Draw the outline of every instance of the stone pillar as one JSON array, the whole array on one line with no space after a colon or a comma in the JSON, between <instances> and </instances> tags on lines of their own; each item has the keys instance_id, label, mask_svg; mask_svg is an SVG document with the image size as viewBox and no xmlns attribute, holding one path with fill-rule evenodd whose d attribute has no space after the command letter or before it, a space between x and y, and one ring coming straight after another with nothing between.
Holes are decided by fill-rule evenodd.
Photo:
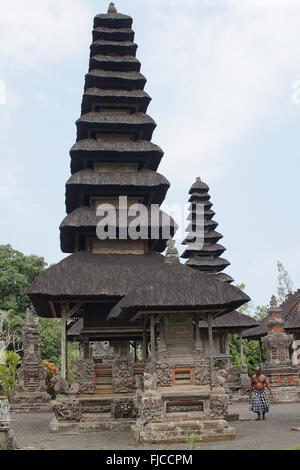
<instances>
[{"instance_id":1,"label":"stone pillar","mask_svg":"<svg viewBox=\"0 0 300 470\"><path fill-rule=\"evenodd\" d=\"M112 378L113 386L115 393L129 393L134 391L134 387L135 383L134 376L133 364L131 360L130 351L130 346L129 341L121 341L117 342L113 342L114 350L114 360L112 366Z\"/></svg>"},{"instance_id":2,"label":"stone pillar","mask_svg":"<svg viewBox=\"0 0 300 470\"><path fill-rule=\"evenodd\" d=\"M143 336L142 350L143 356L143 361L144 365L146 364L147 356L147 320L145 317L144 321Z\"/></svg>"},{"instance_id":3,"label":"stone pillar","mask_svg":"<svg viewBox=\"0 0 300 470\"><path fill-rule=\"evenodd\" d=\"M200 330L199 325L200 327L200 322L198 318L196 318L194 319L195 323L195 341L194 348L195 350L199 350L202 349L201 341L200 336Z\"/></svg>"},{"instance_id":4,"label":"stone pillar","mask_svg":"<svg viewBox=\"0 0 300 470\"><path fill-rule=\"evenodd\" d=\"M13 432L10 428L10 412L9 403L7 397L0 397L0 450L14 450L16 446L15 444L15 440Z\"/></svg>"},{"instance_id":5,"label":"stone pillar","mask_svg":"<svg viewBox=\"0 0 300 470\"><path fill-rule=\"evenodd\" d=\"M214 374L214 353L213 334L213 316L212 314L208 314L207 323L208 321L208 328L209 346L209 350L210 370L210 374L211 384L213 384Z\"/></svg>"},{"instance_id":6,"label":"stone pillar","mask_svg":"<svg viewBox=\"0 0 300 470\"><path fill-rule=\"evenodd\" d=\"M164 317L162 316L160 316L159 321L159 336L160 338L158 351L159 353L164 352L168 351L167 350L165 339L165 334Z\"/></svg>"},{"instance_id":7,"label":"stone pillar","mask_svg":"<svg viewBox=\"0 0 300 470\"><path fill-rule=\"evenodd\" d=\"M68 367L67 362L67 324L68 316L67 312L62 312L61 315L61 375L63 379L67 380L67 371Z\"/></svg>"}]
</instances>

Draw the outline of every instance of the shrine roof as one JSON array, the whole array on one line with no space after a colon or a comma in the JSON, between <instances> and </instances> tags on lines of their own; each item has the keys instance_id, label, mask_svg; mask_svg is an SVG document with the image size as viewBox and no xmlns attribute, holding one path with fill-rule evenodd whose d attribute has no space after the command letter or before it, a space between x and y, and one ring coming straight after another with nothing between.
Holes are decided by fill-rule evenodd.
<instances>
[{"instance_id":1,"label":"shrine roof","mask_svg":"<svg viewBox=\"0 0 300 470\"><path fill-rule=\"evenodd\" d=\"M237 311L233 311L221 316L214 319L213 324L213 328L220 329L227 329L233 332L236 331L241 331L245 328L253 328L258 326L258 322L250 316L241 313ZM201 321L199 327L206 329L208 328L206 321Z\"/></svg>"},{"instance_id":2,"label":"shrine roof","mask_svg":"<svg viewBox=\"0 0 300 470\"><path fill-rule=\"evenodd\" d=\"M226 305L227 311L231 311L249 301L249 297L237 288L218 280L215 274L201 273L181 264L165 264L165 257L157 253L151 253L143 255L98 255L85 252L77 252L66 258L59 263L49 268L39 276L35 280L29 289L28 294L39 316L52 316L48 301L76 301L110 299L121 299L138 286L144 286L139 292L142 298L147 289L148 301L155 300L159 305L165 306L171 301L172 307L181 306L186 302L191 307L196 307L199 301L207 308L213 308ZM154 298L151 287L157 286Z\"/></svg>"},{"instance_id":3,"label":"shrine roof","mask_svg":"<svg viewBox=\"0 0 300 470\"><path fill-rule=\"evenodd\" d=\"M209 311L215 311L223 314L229 312L249 301L249 297L238 288L230 285L219 280L215 274L209 274L193 270L179 263L165 264L163 269L158 270L155 276L146 283L141 285L137 284L136 288L128 293L112 310L108 316L108 320L133 319L138 312L158 312L179 311L184 313L200 311L205 313Z\"/></svg>"}]
</instances>

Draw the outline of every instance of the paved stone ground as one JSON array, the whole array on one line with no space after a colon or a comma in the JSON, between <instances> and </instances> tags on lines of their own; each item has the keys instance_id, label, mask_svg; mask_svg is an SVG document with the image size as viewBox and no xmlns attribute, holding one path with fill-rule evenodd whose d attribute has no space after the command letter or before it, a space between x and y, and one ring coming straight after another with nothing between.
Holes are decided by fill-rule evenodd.
<instances>
[{"instance_id":1,"label":"paved stone ground","mask_svg":"<svg viewBox=\"0 0 300 470\"><path fill-rule=\"evenodd\" d=\"M48 450L139 450L143 449L158 450L188 450L188 444L164 445L155 445L147 447L139 447L131 441L130 432L114 432L92 433L77 435L57 435L48 433L48 426L52 418L52 414L13 414L12 428L14 429L19 447L23 449ZM232 423L236 430L237 436L235 441L211 443L196 444L196 450L274 450L300 446L300 432L291 431L291 427L300 427L300 404L274 404L266 422L254 422L255 416L248 411L249 407L248 403L239 403L231 406L230 413L240 413L241 422Z\"/></svg>"}]
</instances>

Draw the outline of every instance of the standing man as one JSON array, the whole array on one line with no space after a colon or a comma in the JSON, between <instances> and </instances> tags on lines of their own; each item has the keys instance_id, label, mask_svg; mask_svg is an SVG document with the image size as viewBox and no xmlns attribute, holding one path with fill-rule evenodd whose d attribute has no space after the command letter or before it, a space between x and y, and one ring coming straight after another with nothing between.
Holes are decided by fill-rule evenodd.
<instances>
[{"instance_id":1,"label":"standing man","mask_svg":"<svg viewBox=\"0 0 300 470\"><path fill-rule=\"evenodd\" d=\"M260 421L261 419L265 420L265 416L269 411L270 406L268 397L265 388L266 386L269 391L272 398L274 396L270 387L268 379L261 373L261 367L256 367L255 372L255 376L253 376L251 380L250 393L250 401L252 398L252 402L251 411L257 414L257 421Z\"/></svg>"}]
</instances>

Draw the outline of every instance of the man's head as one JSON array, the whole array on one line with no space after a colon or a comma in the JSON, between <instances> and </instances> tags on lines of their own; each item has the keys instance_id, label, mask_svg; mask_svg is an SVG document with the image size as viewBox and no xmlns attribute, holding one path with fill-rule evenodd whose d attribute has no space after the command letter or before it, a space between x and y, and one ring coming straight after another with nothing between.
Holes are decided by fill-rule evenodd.
<instances>
[{"instance_id":1,"label":"man's head","mask_svg":"<svg viewBox=\"0 0 300 470\"><path fill-rule=\"evenodd\" d=\"M261 367L259 366L255 368L255 373L257 377L258 375L258 378L261 374Z\"/></svg>"}]
</instances>

